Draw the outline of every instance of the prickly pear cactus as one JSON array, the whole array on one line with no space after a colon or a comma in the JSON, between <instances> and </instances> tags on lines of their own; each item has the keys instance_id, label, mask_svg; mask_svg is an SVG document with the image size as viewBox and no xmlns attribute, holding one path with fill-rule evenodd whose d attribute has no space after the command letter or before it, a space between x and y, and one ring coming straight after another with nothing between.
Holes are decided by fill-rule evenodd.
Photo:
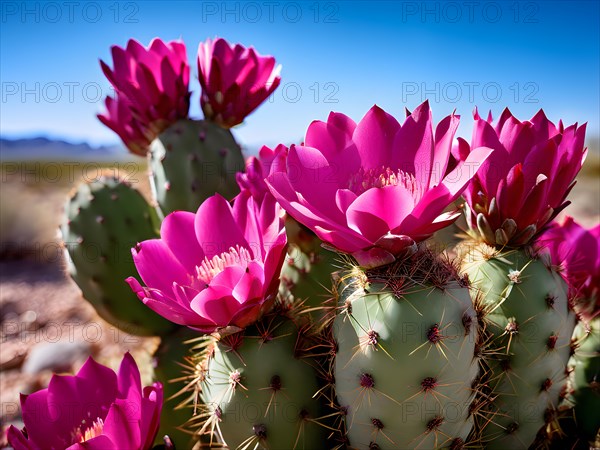
<instances>
[{"instance_id":1,"label":"prickly pear cactus","mask_svg":"<svg viewBox=\"0 0 600 450\"><path fill-rule=\"evenodd\" d=\"M338 402L345 409L350 447L360 449L381 449L416 448L420 449L459 448L466 443L473 424L469 408L474 396L472 385L479 369L475 349L478 325L467 287L451 265L426 249L421 249L416 254L387 266L369 270L353 267L337 274L336 292L340 309L333 325L338 347L335 362L335 377Z\"/></svg>"},{"instance_id":2,"label":"prickly pear cactus","mask_svg":"<svg viewBox=\"0 0 600 450\"><path fill-rule=\"evenodd\" d=\"M592 447L600 447L600 318L596 317L588 324L581 322L576 329L574 336L577 344L575 354L572 359L573 366L572 383L571 388L573 389L572 400L575 404L574 413L578 429L582 431Z\"/></svg>"},{"instance_id":3,"label":"prickly pear cactus","mask_svg":"<svg viewBox=\"0 0 600 450\"><path fill-rule=\"evenodd\" d=\"M196 211L198 207L206 198L217 193L227 198L231 198L240 192L235 180L235 173L244 170L244 161L241 150L230 131L208 121L196 120L180 120L172 125L154 140L150 149L151 182L154 195L164 215L177 210Z\"/></svg>"},{"instance_id":4,"label":"prickly pear cactus","mask_svg":"<svg viewBox=\"0 0 600 450\"><path fill-rule=\"evenodd\" d=\"M269 314L254 325L241 332L229 335L218 340L210 338L198 363L198 388L204 404L199 409L200 434L212 434L212 445L225 442L230 449L313 449L322 448L325 438L325 430L318 424L319 403L313 397L317 389L317 376L315 370L304 360L299 357L299 331L296 324L290 319L277 314Z\"/></svg>"},{"instance_id":5,"label":"prickly pear cactus","mask_svg":"<svg viewBox=\"0 0 600 450\"><path fill-rule=\"evenodd\" d=\"M169 335L162 337L160 344L153 356L154 376L156 380L162 383L164 392L164 404L161 414L159 431L154 444L160 444L164 436L168 435L175 448L180 449L192 448L198 439L192 432L188 423L192 417L192 405L187 404L179 394L185 387L185 369L186 363L190 356L191 345L189 341L197 337L197 333L185 327L182 327Z\"/></svg>"},{"instance_id":6,"label":"prickly pear cactus","mask_svg":"<svg viewBox=\"0 0 600 450\"><path fill-rule=\"evenodd\" d=\"M494 400L484 409L477 424L485 447L490 449L527 448L533 443L545 423L555 417L560 394L566 380L566 367L570 352L570 341L575 323L575 317L569 307L566 284L556 272L525 249L501 251L482 243L465 242L459 250L463 257L463 269L468 275L473 287L472 292L477 313L485 324L486 341L485 360L486 369L482 378L483 397Z\"/></svg>"},{"instance_id":7,"label":"prickly pear cactus","mask_svg":"<svg viewBox=\"0 0 600 450\"><path fill-rule=\"evenodd\" d=\"M157 237L158 220L155 211L138 192L125 182L113 177L103 177L88 184L82 184L65 205L65 220L62 226L68 272L80 288L85 299L91 303L102 318L129 333L140 335L158 335L163 334L174 328L174 324L166 320L144 305L131 290L124 279L137 273L131 254L131 248L141 241Z\"/></svg>"}]
</instances>

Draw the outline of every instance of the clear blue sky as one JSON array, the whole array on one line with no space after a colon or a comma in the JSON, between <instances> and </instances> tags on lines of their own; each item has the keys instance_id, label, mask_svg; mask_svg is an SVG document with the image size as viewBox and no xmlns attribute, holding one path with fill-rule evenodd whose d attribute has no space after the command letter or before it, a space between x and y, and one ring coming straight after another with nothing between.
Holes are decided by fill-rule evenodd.
<instances>
[{"instance_id":1,"label":"clear blue sky","mask_svg":"<svg viewBox=\"0 0 600 450\"><path fill-rule=\"evenodd\" d=\"M29 2L1 0L0 34L2 96L1 101L0 134L11 137L41 134L96 144L118 142L117 138L94 117L103 108L102 97L111 92L97 62L100 57L111 64L109 49L112 44L124 45L131 36L146 44L156 35L166 40L184 38L193 70L192 115L200 116L195 58L198 43L208 37L221 36L228 40L254 46L263 54L273 54L282 65L282 87L236 131L241 142L252 146L299 140L312 119L324 119L330 110L340 111L358 119L375 103L401 118L406 105L410 110L428 96L438 120L456 108L464 118L459 133L469 137L472 107L497 114L507 105L521 118L529 118L542 106L552 120L589 122L590 134L598 135L600 116L599 1L453 1L447 2L395 1L270 1L230 2L213 1L193 2L128 1Z\"/></svg>"}]
</instances>

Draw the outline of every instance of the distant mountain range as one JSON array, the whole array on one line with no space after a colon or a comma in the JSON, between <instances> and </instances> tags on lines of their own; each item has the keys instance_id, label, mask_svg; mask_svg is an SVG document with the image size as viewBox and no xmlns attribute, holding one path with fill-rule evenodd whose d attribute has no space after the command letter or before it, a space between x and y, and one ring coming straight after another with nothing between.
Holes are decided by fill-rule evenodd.
<instances>
[{"instance_id":1,"label":"distant mountain range","mask_svg":"<svg viewBox=\"0 0 600 450\"><path fill-rule=\"evenodd\" d=\"M112 160L119 159L128 160L132 160L132 155L128 153L124 147L120 145L93 147L86 143L72 143L60 140L55 140L44 137L39 137L20 139L10 139L0 137L0 159L2 162L11 161L29 161L33 160L50 161L70 160L97 161Z\"/></svg>"},{"instance_id":2,"label":"distant mountain range","mask_svg":"<svg viewBox=\"0 0 600 450\"><path fill-rule=\"evenodd\" d=\"M12 139L0 137L0 162L25 161L96 161L100 162L121 160L128 161L138 158L128 152L123 145L118 145L93 147L86 143L72 143L62 140L50 139L46 137L38 137L18 139ZM587 143L591 155L600 155L598 136L588 136ZM259 146L243 146L243 151L246 156L258 154Z\"/></svg>"}]
</instances>

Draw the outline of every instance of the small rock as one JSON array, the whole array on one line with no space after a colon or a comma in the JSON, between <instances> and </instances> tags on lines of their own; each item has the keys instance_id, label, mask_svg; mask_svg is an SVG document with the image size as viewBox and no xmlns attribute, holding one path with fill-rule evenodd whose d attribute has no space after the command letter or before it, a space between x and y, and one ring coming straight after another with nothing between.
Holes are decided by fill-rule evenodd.
<instances>
[{"instance_id":1,"label":"small rock","mask_svg":"<svg viewBox=\"0 0 600 450\"><path fill-rule=\"evenodd\" d=\"M36 374L42 371L47 370L58 373L72 371L73 366L76 362L86 358L90 353L90 345L84 342L71 342L63 341L61 342L40 344L32 348L23 366L23 372L27 374Z\"/></svg>"}]
</instances>

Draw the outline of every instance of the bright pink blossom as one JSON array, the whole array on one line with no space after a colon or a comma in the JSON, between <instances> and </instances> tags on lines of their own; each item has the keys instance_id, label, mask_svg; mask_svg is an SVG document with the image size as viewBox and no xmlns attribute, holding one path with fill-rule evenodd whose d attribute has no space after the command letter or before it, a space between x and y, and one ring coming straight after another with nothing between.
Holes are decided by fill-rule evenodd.
<instances>
[{"instance_id":1,"label":"bright pink blossom","mask_svg":"<svg viewBox=\"0 0 600 450\"><path fill-rule=\"evenodd\" d=\"M145 155L150 142L170 125L179 119L186 118L189 110L190 94L188 89L189 79L189 67L184 43L176 41L165 43L156 37L147 48L135 40L130 40L125 49L114 45L111 49L114 63L114 70L110 69L107 64L101 61L102 70L117 92L115 98L107 97L106 102L107 112L98 116L103 123L117 133L129 149L136 154Z\"/></svg>"},{"instance_id":2,"label":"bright pink blossom","mask_svg":"<svg viewBox=\"0 0 600 450\"><path fill-rule=\"evenodd\" d=\"M591 229L586 229L575 222L572 218L567 216L562 223L553 222L539 238L537 244L541 251L549 253L553 265L558 267L569 286L571 296L575 301L576 309L587 318L600 314L600 223Z\"/></svg>"},{"instance_id":3,"label":"bright pink blossom","mask_svg":"<svg viewBox=\"0 0 600 450\"><path fill-rule=\"evenodd\" d=\"M144 241L132 250L135 266L147 287L143 287L133 276L127 279L132 289L146 305L170 321L208 333L215 332L228 327L243 328L255 321L272 306L278 289L280 272L286 249L286 239L280 208L271 196L266 196L260 201L255 200L248 191L242 191L231 205L218 194L209 198L201 205L196 213L178 211L166 216L161 227L161 238Z\"/></svg>"},{"instance_id":4,"label":"bright pink blossom","mask_svg":"<svg viewBox=\"0 0 600 450\"><path fill-rule=\"evenodd\" d=\"M505 109L496 125L492 125L492 116L485 121L475 111L475 124L471 145L472 149L482 146L494 149L494 153L483 165L464 194L469 210L466 217L471 227L478 230L489 244L517 246L526 244L542 230L544 226L570 203L565 200L584 161L587 151L584 147L585 125L579 127L575 124L565 128L561 122L556 126L550 122L541 109L530 121L519 122L509 110Z\"/></svg>"},{"instance_id":5,"label":"bright pink blossom","mask_svg":"<svg viewBox=\"0 0 600 450\"><path fill-rule=\"evenodd\" d=\"M258 157L251 156L246 161L246 171L236 173L236 180L241 190L249 190L255 199L262 199L266 194L271 195L265 180L270 174L278 170L279 166L284 169L288 148L281 144L274 149L264 146L260 149Z\"/></svg>"},{"instance_id":6,"label":"bright pink blossom","mask_svg":"<svg viewBox=\"0 0 600 450\"><path fill-rule=\"evenodd\" d=\"M221 38L213 40L209 39L199 45L198 54L198 70L200 82L202 87L201 104L206 118L228 128L239 124L271 94L280 84L280 72L281 66L275 66L275 58L271 56L261 56L251 47L247 48L239 44L232 46L225 40Z\"/></svg>"},{"instance_id":7,"label":"bright pink blossom","mask_svg":"<svg viewBox=\"0 0 600 450\"><path fill-rule=\"evenodd\" d=\"M20 395L25 433L12 426L8 431L8 443L17 450L61 449L76 450L146 450L151 448L158 430L163 398L162 386L159 382L142 389L139 370L132 356L128 352L122 360L118 374L90 358L86 362L75 376L54 375L50 381L48 388L29 395Z\"/></svg>"},{"instance_id":8,"label":"bright pink blossom","mask_svg":"<svg viewBox=\"0 0 600 450\"><path fill-rule=\"evenodd\" d=\"M376 105L372 107L358 124L343 114L331 112L327 122L315 121L308 128L304 144L290 147L285 166L270 175L267 182L273 194L290 215L313 231L325 242L343 252L352 254L362 265L371 266L392 262L395 257L429 237L436 231L452 223L459 215L458 211L443 213L444 209L459 197L479 165L492 151L484 148L474 150L447 175L446 171L454 135L460 118L454 114L443 119L434 132L429 104L425 102L408 115L403 125Z\"/></svg>"}]
</instances>

